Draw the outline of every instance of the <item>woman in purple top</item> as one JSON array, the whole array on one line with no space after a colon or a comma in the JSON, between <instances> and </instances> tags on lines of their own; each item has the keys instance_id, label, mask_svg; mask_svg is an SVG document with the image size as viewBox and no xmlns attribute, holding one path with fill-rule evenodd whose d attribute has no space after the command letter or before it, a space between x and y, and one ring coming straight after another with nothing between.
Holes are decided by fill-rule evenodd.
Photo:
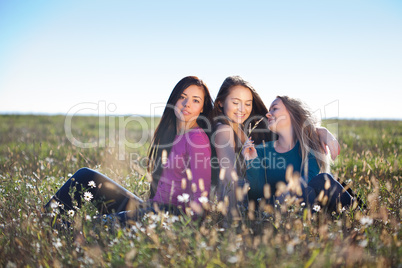
<instances>
[{"instance_id":1,"label":"woman in purple top","mask_svg":"<svg viewBox=\"0 0 402 268\"><path fill-rule=\"evenodd\" d=\"M208 197L211 181L211 166L210 162L211 154L210 142L208 137L205 132L210 128L210 115L212 111L212 100L206 86L202 81L195 77L186 77L177 84L170 97L158 127L157 128L148 153L149 163L148 171L152 174L153 180L151 184L151 200L160 204L169 204L177 206L181 203L199 203Z\"/></svg>"},{"instance_id":2,"label":"woman in purple top","mask_svg":"<svg viewBox=\"0 0 402 268\"><path fill-rule=\"evenodd\" d=\"M89 168L81 168L65 183L45 206L46 211L51 211L57 207L57 211L64 212L75 209L81 206L81 199L90 194L93 203L101 214L110 214L115 213L121 221L129 219L136 219L148 211L152 211L157 207L163 210L169 210L174 213L178 213L187 206L191 206L198 213L202 213L202 203L207 202L211 181L211 150L209 138L204 130L210 129L210 114L212 110L212 101L207 86L198 78L194 76L188 76L179 81L171 93L159 124L156 130L149 149L148 170L152 178L150 199L145 202L104 175ZM72 188L74 195L73 199L77 201L77 206L73 206L73 201L70 194Z\"/></svg>"}]
</instances>

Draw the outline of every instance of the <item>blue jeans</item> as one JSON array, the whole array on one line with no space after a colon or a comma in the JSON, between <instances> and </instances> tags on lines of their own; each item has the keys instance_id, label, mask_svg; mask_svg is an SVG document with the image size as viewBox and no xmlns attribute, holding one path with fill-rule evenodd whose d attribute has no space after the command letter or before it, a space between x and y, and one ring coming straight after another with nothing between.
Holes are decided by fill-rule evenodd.
<instances>
[{"instance_id":1,"label":"blue jeans","mask_svg":"<svg viewBox=\"0 0 402 268\"><path fill-rule=\"evenodd\" d=\"M75 210L72 199L77 201L77 208L81 207L84 192L90 192L94 197L90 200L98 209L99 213L103 214L118 213L126 210L131 207L139 206L145 202L115 182L104 175L98 172L88 168L81 168L61 187L49 202L45 205L45 209L50 209L52 202L56 201L65 206L60 208L60 211L63 212L69 210ZM93 181L96 186L92 187L88 184ZM73 193L73 199L70 196L71 189Z\"/></svg>"},{"instance_id":2,"label":"blue jeans","mask_svg":"<svg viewBox=\"0 0 402 268\"><path fill-rule=\"evenodd\" d=\"M328 197L328 201L323 206L330 212L336 211L339 203L343 207L347 207L352 206L353 198L338 181L334 179L332 175L327 173L321 173L311 179L307 186L303 190L303 195L305 199L310 204L314 204L321 191L324 191L324 196ZM325 189L325 184L327 180L329 181L328 188L329 189Z\"/></svg>"},{"instance_id":3,"label":"blue jeans","mask_svg":"<svg viewBox=\"0 0 402 268\"><path fill-rule=\"evenodd\" d=\"M352 205L354 199L338 181L334 179L332 175L327 173L322 173L312 178L308 184L301 183L302 195L298 197L303 199L308 205L312 205L317 203L330 212L336 211L339 203L341 206L346 208ZM268 203L279 201L279 203L283 203L286 196L293 194L291 193L285 193L280 196L271 200L267 200ZM323 204L317 200L317 199L321 192L323 192L323 196L328 198L325 204ZM327 188L329 189L325 189L325 185L328 180Z\"/></svg>"},{"instance_id":4,"label":"blue jeans","mask_svg":"<svg viewBox=\"0 0 402 268\"><path fill-rule=\"evenodd\" d=\"M45 206L45 210L50 211L52 202L58 202L63 206L59 208L60 212L64 213L69 210L75 210L73 203L74 199L77 203L77 207L80 208L84 197L84 192L90 192L94 197L90 200L96 207L100 214L108 214L117 217L120 221L131 220L135 220L142 216L148 212L155 212L154 205L141 199L106 176L94 170L87 168L81 168L63 185ZM166 204L157 204L157 208L161 211L168 211L176 215L180 214L180 210L172 205ZM96 186L92 187L92 180ZM73 195L69 195L72 189Z\"/></svg>"}]
</instances>

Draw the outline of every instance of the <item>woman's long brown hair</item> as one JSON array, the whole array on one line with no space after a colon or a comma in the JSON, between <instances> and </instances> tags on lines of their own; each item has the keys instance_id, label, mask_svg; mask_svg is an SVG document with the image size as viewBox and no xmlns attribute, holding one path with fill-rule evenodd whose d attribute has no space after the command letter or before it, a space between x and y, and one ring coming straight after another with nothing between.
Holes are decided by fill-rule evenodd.
<instances>
[{"instance_id":1,"label":"woman's long brown hair","mask_svg":"<svg viewBox=\"0 0 402 268\"><path fill-rule=\"evenodd\" d=\"M277 96L277 98L281 99L284 105L289 113L291 121L292 127L295 137L295 141L299 141L300 145L300 152L302 159L302 163L301 170L307 171L308 157L309 153L312 153L315 157L320 168L321 172L326 172L328 166L328 162L326 157L321 146L318 135L316 131L316 124L312 115L308 108L300 101L296 99L291 98L287 96Z\"/></svg>"},{"instance_id":2,"label":"woman's long brown hair","mask_svg":"<svg viewBox=\"0 0 402 268\"><path fill-rule=\"evenodd\" d=\"M204 100L203 111L197 119L198 126L202 128L209 137L211 133L211 123L212 101L209 91L207 87L202 80L195 76L187 76L179 81L174 88L168 100L160 121L156 129L148 151L148 171L152 177L150 198L154 197L163 168L162 161L162 153L165 149L168 155L170 153L174 139L177 134L176 123L176 117L174 109L175 105L179 99L184 90L190 86L195 85L204 89Z\"/></svg>"},{"instance_id":3,"label":"woman's long brown hair","mask_svg":"<svg viewBox=\"0 0 402 268\"><path fill-rule=\"evenodd\" d=\"M248 88L251 92L253 98L251 115L243 124L238 126L249 136L251 136L255 144L261 144L263 141L267 142L272 140L272 134L268 129L267 118L264 116L269 112L258 94L251 84L239 76L230 76L226 78L221 86L217 96L215 100L212 115L215 129L219 123L229 125L229 121L225 115L224 117L224 110L221 106L225 101L234 86L242 86ZM235 139L235 152L238 157L239 155L239 161L236 161L236 168L239 176L243 176L245 172L244 160L242 155L240 152L243 144L237 134L233 130ZM259 120L260 122L254 130L248 134L249 126L254 127Z\"/></svg>"}]
</instances>

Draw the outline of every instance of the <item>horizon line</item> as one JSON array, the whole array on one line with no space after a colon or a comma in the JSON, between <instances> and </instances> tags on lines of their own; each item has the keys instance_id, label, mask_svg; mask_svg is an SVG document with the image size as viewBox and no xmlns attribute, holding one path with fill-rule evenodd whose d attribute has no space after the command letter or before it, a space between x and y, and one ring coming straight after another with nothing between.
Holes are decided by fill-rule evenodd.
<instances>
[{"instance_id":1,"label":"horizon line","mask_svg":"<svg viewBox=\"0 0 402 268\"><path fill-rule=\"evenodd\" d=\"M0 115L7 115L14 116L12 115L33 116L65 116L68 114L66 113L56 113L34 112L6 112L0 111ZM402 121L402 118L371 118L351 117L332 117L328 118L325 118L320 120L357 120L374 121L378 121L382 120L387 121ZM104 116L113 116L117 117L122 116L132 116L147 117L151 117L151 115L139 114L107 114ZM73 116L88 117L99 117L98 115L94 114L76 114ZM156 116L161 117L162 115L163 114L153 115Z\"/></svg>"}]
</instances>

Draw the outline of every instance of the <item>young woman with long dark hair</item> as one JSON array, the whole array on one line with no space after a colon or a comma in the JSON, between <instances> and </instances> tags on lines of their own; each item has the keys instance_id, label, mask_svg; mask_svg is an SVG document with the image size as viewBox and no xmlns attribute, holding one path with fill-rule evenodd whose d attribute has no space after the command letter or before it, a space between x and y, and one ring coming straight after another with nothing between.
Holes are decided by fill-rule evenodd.
<instances>
[{"instance_id":1,"label":"young woman with long dark hair","mask_svg":"<svg viewBox=\"0 0 402 268\"><path fill-rule=\"evenodd\" d=\"M211 168L210 164L211 152L209 137L206 132L210 133L210 120L212 108L212 100L207 86L198 78L194 76L188 76L179 81L171 93L159 124L156 130L149 149L148 170L152 178L150 199L145 202L101 173L88 168L83 168L77 171L55 194L45 207L48 211L55 208L63 213L80 207L83 197L91 200L101 214L118 214L119 219L124 220L128 218L135 219L156 206L163 210L170 210L174 213L179 213L179 207L193 206L197 208L196 212L202 213L201 205L208 197L211 180ZM71 190L74 190L74 197L70 196ZM73 206L73 200L77 201L77 206Z\"/></svg>"}]
</instances>

